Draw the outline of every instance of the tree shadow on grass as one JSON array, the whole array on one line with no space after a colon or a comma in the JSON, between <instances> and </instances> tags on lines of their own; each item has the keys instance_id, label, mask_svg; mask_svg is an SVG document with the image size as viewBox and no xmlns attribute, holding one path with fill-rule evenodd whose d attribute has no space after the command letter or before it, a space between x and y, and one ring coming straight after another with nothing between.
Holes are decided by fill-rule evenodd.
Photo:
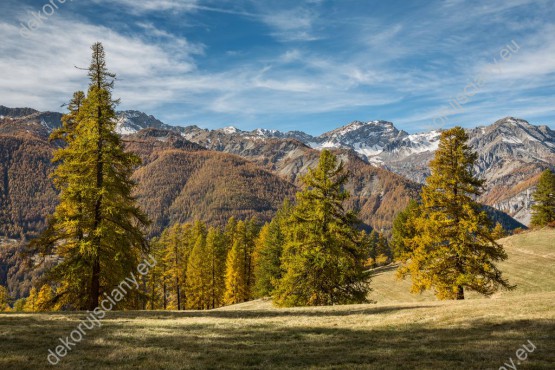
<instances>
[{"instance_id":1,"label":"tree shadow on grass","mask_svg":"<svg viewBox=\"0 0 555 370\"><path fill-rule=\"evenodd\" d=\"M525 320L496 325L481 323L468 328L446 329L427 329L417 326L409 326L387 330L363 330L339 328L303 327L278 327L271 325L262 325L233 329L201 324L179 328L164 335L139 338L119 335L116 331L110 333L123 348L141 348L154 356L159 364L169 360L165 357L157 355L173 349L177 358L181 358L184 367L207 368L305 368L309 367L322 368L421 369L466 369L499 368L512 357L516 364L515 351L530 340L538 347L530 356L529 361L518 368L553 369L555 358L552 350L555 346L555 323L547 321L535 321Z\"/></svg>"},{"instance_id":2,"label":"tree shadow on grass","mask_svg":"<svg viewBox=\"0 0 555 370\"><path fill-rule=\"evenodd\" d=\"M298 368L425 369L498 369L512 357L516 365L515 351L531 340L537 348L529 354L527 360L518 365L518 369L552 369L555 362L555 322L547 320L509 320L499 323L469 320L463 327L434 329L411 323L373 329L366 326L359 328L332 327L342 321L321 322L313 318L295 322L272 317L267 319L247 321L231 319L213 320L208 316L195 321L184 320L175 322L170 315L166 320L109 320L93 332L56 366L62 369L87 368L101 369L108 368L129 369L133 368L172 369L190 368L207 369L225 368L234 369ZM7 335L1 349L0 365L4 368L48 368L46 361L47 350L58 344L57 338L64 337L75 328L75 323L64 322L53 325L52 321L41 323L37 321L27 328L0 326L0 331ZM43 335L32 336L33 330Z\"/></svg>"},{"instance_id":3,"label":"tree shadow on grass","mask_svg":"<svg viewBox=\"0 0 555 370\"><path fill-rule=\"evenodd\" d=\"M118 312L113 315L126 316L130 318L138 318L142 317L149 318L155 317L168 318L185 318L189 317L194 318L198 317L213 318L261 318L284 317L315 317L363 315L374 315L395 312L395 311L408 310L427 307L428 306L410 305L405 306L365 307L352 306L353 308L348 310L344 309L345 305L338 310L334 310L329 307L319 307L291 309L267 309L223 310L201 311L146 311Z\"/></svg>"},{"instance_id":4,"label":"tree shadow on grass","mask_svg":"<svg viewBox=\"0 0 555 370\"><path fill-rule=\"evenodd\" d=\"M126 319L128 320L146 318L144 319L165 319L204 318L220 318L224 319L233 318L262 318L285 317L315 317L365 315L375 315L395 312L396 311L409 310L429 307L422 305L390 306L380 307L369 307L366 305L358 307L355 304L352 309L346 310L344 306L337 306L337 311L329 306L322 307L283 309L274 308L266 309L222 310L195 311L191 310L181 311L116 311L108 312L105 319L109 320ZM68 317L73 317L81 319L85 319L88 314L84 312L50 312L48 313L25 313L26 316L40 320L41 316L46 314L53 317L58 317L61 319ZM7 313L6 317L13 316L14 318L22 314L18 313L11 314Z\"/></svg>"}]
</instances>

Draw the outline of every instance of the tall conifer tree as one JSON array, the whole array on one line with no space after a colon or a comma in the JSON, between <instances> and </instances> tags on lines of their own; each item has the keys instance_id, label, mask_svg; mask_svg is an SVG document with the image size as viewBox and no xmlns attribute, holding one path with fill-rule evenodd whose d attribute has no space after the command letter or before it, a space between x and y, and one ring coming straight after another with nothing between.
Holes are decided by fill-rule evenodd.
<instances>
[{"instance_id":1,"label":"tall conifer tree","mask_svg":"<svg viewBox=\"0 0 555 370\"><path fill-rule=\"evenodd\" d=\"M281 258L285 241L285 235L284 233L287 221L290 216L291 210L290 200L286 200L276 214L272 221L266 224L260 232L255 244L256 244L254 256L255 274L255 297L271 296L276 288L278 282L282 275L281 264Z\"/></svg>"},{"instance_id":2,"label":"tall conifer tree","mask_svg":"<svg viewBox=\"0 0 555 370\"><path fill-rule=\"evenodd\" d=\"M165 266L164 275L164 283L167 283L167 290L164 294L170 298L164 306L174 309L180 310L184 308L186 304L186 292L184 288L187 274L187 263L191 251L195 241L192 228L190 224L185 224L181 225L176 223L164 231L160 237L159 242L163 251L163 265Z\"/></svg>"},{"instance_id":3,"label":"tall conifer tree","mask_svg":"<svg viewBox=\"0 0 555 370\"><path fill-rule=\"evenodd\" d=\"M494 263L506 259L507 255L502 246L496 243L492 223L475 199L481 193L484 182L476 177L472 171L478 157L467 144L468 137L463 128L457 127L442 133L439 146L434 159L430 164L431 173L422 192L422 205L419 212L411 212L415 219L409 219L409 227L414 229L403 242L404 248L401 258L403 264L398 272L400 276L412 275L412 292L418 292L433 288L440 299L464 299L465 288L486 295L491 295L501 287L512 288Z\"/></svg>"},{"instance_id":4,"label":"tall conifer tree","mask_svg":"<svg viewBox=\"0 0 555 370\"><path fill-rule=\"evenodd\" d=\"M187 263L187 269L186 284L187 298L186 307L189 309L194 309L201 310L210 308L211 304L211 288L210 284L211 268L211 261L206 254L206 235L199 235L192 250Z\"/></svg>"},{"instance_id":5,"label":"tall conifer tree","mask_svg":"<svg viewBox=\"0 0 555 370\"><path fill-rule=\"evenodd\" d=\"M225 270L227 251L224 241L225 241L223 234L217 229L212 227L208 231L206 239L206 255L203 257L207 259L209 265L208 272L208 282L210 302L209 308L216 308L223 305L223 301L225 289Z\"/></svg>"},{"instance_id":6,"label":"tall conifer tree","mask_svg":"<svg viewBox=\"0 0 555 370\"><path fill-rule=\"evenodd\" d=\"M224 303L228 305L244 302L249 299L248 279L246 259L247 248L248 244L247 239L247 224L243 221L239 221L234 228L234 235L231 249L227 255L226 266L226 275L225 286Z\"/></svg>"},{"instance_id":7,"label":"tall conifer tree","mask_svg":"<svg viewBox=\"0 0 555 370\"><path fill-rule=\"evenodd\" d=\"M82 309L87 308L91 310L97 307L103 294L107 294L136 267L140 257L147 247L142 229L147 223L146 217L136 205L131 194L134 186L131 175L135 167L141 163L137 155L125 152L121 139L115 131L115 107L119 101L111 99L115 76L107 70L103 44L97 43L92 46L92 60L88 72L90 83L86 97L81 92L75 93L69 105L69 113L64 117L62 129L54 133L52 138L65 141L65 146L54 154L54 162L58 165L54 173L54 181L60 192L60 201L46 231L33 245L41 247L43 253L56 253L63 261L50 271L48 276L57 290L53 299L56 305L66 308Z\"/></svg>"},{"instance_id":8,"label":"tall conifer tree","mask_svg":"<svg viewBox=\"0 0 555 370\"><path fill-rule=\"evenodd\" d=\"M349 177L343 166L329 150L323 150L317 168L313 169L303 178L304 190L297 194L297 204L293 211L286 232L286 240L282 260L282 266L285 271L274 294L275 302L282 306L327 305L357 303L366 302L369 289L367 278L364 273L364 248L360 240L360 234L355 227L358 221L353 213L344 209L344 202L350 196L344 187Z\"/></svg>"}]
</instances>

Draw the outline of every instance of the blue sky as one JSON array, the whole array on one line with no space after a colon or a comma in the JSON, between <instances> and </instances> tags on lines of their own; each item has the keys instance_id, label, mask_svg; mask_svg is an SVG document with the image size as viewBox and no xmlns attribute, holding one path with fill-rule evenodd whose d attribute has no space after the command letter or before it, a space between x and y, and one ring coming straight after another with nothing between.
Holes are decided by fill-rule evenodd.
<instances>
[{"instance_id":1,"label":"blue sky","mask_svg":"<svg viewBox=\"0 0 555 370\"><path fill-rule=\"evenodd\" d=\"M506 116L515 116L536 124L555 125L555 2L548 0L428 1L299 0L295 1L213 0L51 0L58 8L43 8L50 0L2 0L0 4L0 104L10 106L29 106L42 110L57 110L77 90L87 88L86 74L73 66L87 66L90 55L89 46L96 41L104 42L110 69L119 76L114 95L122 99L121 109L137 109L153 115L167 123L215 128L232 125L245 130L261 127L286 131L296 129L318 134L355 120L387 120L410 133L457 125L472 127L489 123ZM39 11L44 12L36 30L22 31ZM457 111L448 107L457 96L459 100ZM468 85L477 80L481 82L469 90Z\"/></svg>"}]
</instances>

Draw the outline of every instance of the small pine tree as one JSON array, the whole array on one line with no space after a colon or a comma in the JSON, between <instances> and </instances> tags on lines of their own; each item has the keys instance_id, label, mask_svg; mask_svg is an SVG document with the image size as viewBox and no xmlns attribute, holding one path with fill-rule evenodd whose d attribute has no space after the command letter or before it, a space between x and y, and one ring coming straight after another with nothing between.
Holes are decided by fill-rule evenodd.
<instances>
[{"instance_id":1,"label":"small pine tree","mask_svg":"<svg viewBox=\"0 0 555 370\"><path fill-rule=\"evenodd\" d=\"M158 242L162 245L163 253L162 263L165 267L163 278L168 285L167 290L164 294L170 295L169 300L165 305L168 308L180 310L185 307L186 296L183 288L185 284L186 278L187 261L190 253L189 245L187 242L192 236L192 230L191 225L175 224L163 232Z\"/></svg>"},{"instance_id":2,"label":"small pine tree","mask_svg":"<svg viewBox=\"0 0 555 370\"><path fill-rule=\"evenodd\" d=\"M38 311L37 298L37 292L35 287L32 287L29 293L29 295L26 299L24 309L24 311L29 312L34 312Z\"/></svg>"},{"instance_id":3,"label":"small pine tree","mask_svg":"<svg viewBox=\"0 0 555 370\"><path fill-rule=\"evenodd\" d=\"M168 305L168 286L169 284L167 271L168 269L165 258L165 247L159 238L154 238L150 244L151 248L150 253L155 259L157 263L154 267L150 269L147 278L146 287L147 303L147 309L153 310L158 309L162 309L166 310Z\"/></svg>"},{"instance_id":4,"label":"small pine tree","mask_svg":"<svg viewBox=\"0 0 555 370\"><path fill-rule=\"evenodd\" d=\"M369 234L362 235L362 241L366 254L367 259L365 265L366 267L375 268L376 266L376 260L378 256L377 252L377 248L379 241L379 234L376 230L372 230Z\"/></svg>"},{"instance_id":5,"label":"small pine tree","mask_svg":"<svg viewBox=\"0 0 555 370\"><path fill-rule=\"evenodd\" d=\"M234 217L230 217L227 223L226 224L224 232L224 242L228 247L228 251L232 248L234 241L236 237L237 221Z\"/></svg>"},{"instance_id":6,"label":"small pine tree","mask_svg":"<svg viewBox=\"0 0 555 370\"><path fill-rule=\"evenodd\" d=\"M381 232L378 236L378 241L376 247L376 263L378 266L382 266L386 265L391 262L392 258L392 253L390 245L387 239Z\"/></svg>"},{"instance_id":7,"label":"small pine tree","mask_svg":"<svg viewBox=\"0 0 555 370\"><path fill-rule=\"evenodd\" d=\"M6 311L10 308L9 303L9 294L7 288L1 285L0 286L0 312L2 311Z\"/></svg>"},{"instance_id":8,"label":"small pine tree","mask_svg":"<svg viewBox=\"0 0 555 370\"><path fill-rule=\"evenodd\" d=\"M533 194L534 204L532 207L533 212L531 222L532 226L542 227L555 222L555 175L551 170L547 169L541 175L535 193Z\"/></svg>"},{"instance_id":9,"label":"small pine tree","mask_svg":"<svg viewBox=\"0 0 555 370\"><path fill-rule=\"evenodd\" d=\"M401 258L402 264L398 272L401 277L412 275L412 292L420 292L434 287L438 299L464 299L465 288L486 295L491 295L500 288L512 288L494 263L506 259L507 255L503 247L496 243L492 223L479 204L473 200L480 194L484 182L474 176L473 171L477 156L466 144L468 137L463 128L458 127L442 132L439 146L434 159L430 164L431 173L422 192L422 205L420 211L408 220L412 238L403 240L405 251Z\"/></svg>"},{"instance_id":10,"label":"small pine tree","mask_svg":"<svg viewBox=\"0 0 555 370\"><path fill-rule=\"evenodd\" d=\"M25 309L26 300L25 298L21 298L14 302L13 309L15 312L23 312Z\"/></svg>"},{"instance_id":11,"label":"small pine tree","mask_svg":"<svg viewBox=\"0 0 555 370\"><path fill-rule=\"evenodd\" d=\"M186 307L189 309L194 309L201 310L210 308L211 304L210 285L210 277L211 273L210 266L210 262L206 255L206 237L203 235L199 235L192 250L188 260L187 267L186 285L187 293L187 300Z\"/></svg>"},{"instance_id":12,"label":"small pine tree","mask_svg":"<svg viewBox=\"0 0 555 370\"><path fill-rule=\"evenodd\" d=\"M256 244L254 257L255 265L255 288L254 295L257 297L263 297L272 295L282 274L281 265L281 258L285 241L284 229L291 212L290 200L286 199L274 218L262 228L255 243Z\"/></svg>"},{"instance_id":13,"label":"small pine tree","mask_svg":"<svg viewBox=\"0 0 555 370\"><path fill-rule=\"evenodd\" d=\"M273 288L271 282L271 274L267 274L266 260L264 254L265 250L269 244L268 240L270 233L270 223L266 223L261 229L258 237L255 242L255 249L253 258L254 260L255 284L254 293L254 297L265 297ZM278 270L280 265L278 263Z\"/></svg>"},{"instance_id":14,"label":"small pine tree","mask_svg":"<svg viewBox=\"0 0 555 370\"><path fill-rule=\"evenodd\" d=\"M508 234L501 224L502 223L497 222L495 227L492 232L493 234L493 238L496 240L501 239L507 236Z\"/></svg>"},{"instance_id":15,"label":"small pine tree","mask_svg":"<svg viewBox=\"0 0 555 370\"><path fill-rule=\"evenodd\" d=\"M353 213L344 209L344 203L350 195L343 189L349 177L343 166L329 150L323 150L318 165L315 169L311 169L303 179L305 189L297 194L297 202L286 230L286 240L282 258L283 275L279 282L274 294L274 302L280 306L333 305L366 302L369 289L367 277L364 273L364 248L359 239L360 235L356 227L358 221Z\"/></svg>"},{"instance_id":16,"label":"small pine tree","mask_svg":"<svg viewBox=\"0 0 555 370\"><path fill-rule=\"evenodd\" d=\"M224 303L227 305L239 303L247 301L249 297L248 283L247 266L245 259L247 244L247 229L244 221L239 221L236 226L235 229L233 245L227 256L226 265L226 275L225 286Z\"/></svg>"},{"instance_id":17,"label":"small pine tree","mask_svg":"<svg viewBox=\"0 0 555 370\"><path fill-rule=\"evenodd\" d=\"M205 256L209 266L207 270L208 276L209 300L209 308L216 308L223 305L223 301L225 289L225 270L227 251L224 241L225 241L223 234L217 228L209 228L206 240Z\"/></svg>"},{"instance_id":18,"label":"small pine tree","mask_svg":"<svg viewBox=\"0 0 555 370\"><path fill-rule=\"evenodd\" d=\"M255 270L254 255L256 246L255 242L258 237L260 230L256 217L253 218L245 222L245 228L246 226L245 235L243 240L244 244L243 252L245 267L245 279L247 286L248 299L252 299L254 294L255 284Z\"/></svg>"}]
</instances>

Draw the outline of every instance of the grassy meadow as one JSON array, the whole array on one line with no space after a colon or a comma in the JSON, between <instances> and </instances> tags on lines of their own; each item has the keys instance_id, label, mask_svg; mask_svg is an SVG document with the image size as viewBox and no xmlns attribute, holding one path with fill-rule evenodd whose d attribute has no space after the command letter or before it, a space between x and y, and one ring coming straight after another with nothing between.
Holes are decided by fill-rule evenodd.
<instances>
[{"instance_id":1,"label":"grassy meadow","mask_svg":"<svg viewBox=\"0 0 555 370\"><path fill-rule=\"evenodd\" d=\"M509 258L498 265L511 284L516 285L516 289L512 291L501 291L492 298L511 296L518 296L531 293L555 292L555 229L546 229L538 231L527 232L497 241L504 246ZM396 278L396 264L382 268L377 269L371 283L373 290L370 294L370 298L378 303L436 301L432 292L425 292L420 295L410 294L410 278L401 281ZM470 293L465 293L467 299L485 299L482 295Z\"/></svg>"},{"instance_id":2,"label":"grassy meadow","mask_svg":"<svg viewBox=\"0 0 555 370\"><path fill-rule=\"evenodd\" d=\"M509 260L501 265L511 282L518 285L516 291L500 293L488 300L471 295L466 301L436 301L431 294L415 296L408 293L409 281L396 281L394 269L382 269L373 277L371 298L377 303L361 305L309 308L278 309L265 299L205 312L112 312L103 320L102 327L93 329L56 367L62 369L135 369L139 368L158 369L214 369L219 368L242 369L282 369L293 368L358 369L500 369L505 363L520 369L555 369L555 230L543 230L515 236L502 240L509 254ZM57 346L59 337L65 338L85 317L85 313L0 313L0 369L32 369L53 368L47 361L48 350ZM530 340L536 347L523 362L517 360L516 351Z\"/></svg>"}]
</instances>

